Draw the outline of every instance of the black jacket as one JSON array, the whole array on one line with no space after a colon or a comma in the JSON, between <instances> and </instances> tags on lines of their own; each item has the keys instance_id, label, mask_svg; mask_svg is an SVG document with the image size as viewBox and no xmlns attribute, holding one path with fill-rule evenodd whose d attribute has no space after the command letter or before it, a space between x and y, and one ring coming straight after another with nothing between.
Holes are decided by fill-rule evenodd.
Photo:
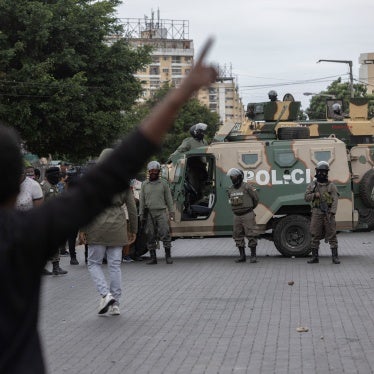
<instances>
[{"instance_id":1,"label":"black jacket","mask_svg":"<svg viewBox=\"0 0 374 374\"><path fill-rule=\"evenodd\" d=\"M46 263L57 247L65 242L70 233L89 223L95 216L109 206L115 194L121 192L129 186L129 182L141 168L147 159L158 149L142 135L140 131L135 131L104 161L81 178L77 185L55 198L34 209L24 212L8 209L0 209L0 292L1 296L0 315L0 373L45 373L37 325L40 291L41 273Z\"/></svg>"}]
</instances>

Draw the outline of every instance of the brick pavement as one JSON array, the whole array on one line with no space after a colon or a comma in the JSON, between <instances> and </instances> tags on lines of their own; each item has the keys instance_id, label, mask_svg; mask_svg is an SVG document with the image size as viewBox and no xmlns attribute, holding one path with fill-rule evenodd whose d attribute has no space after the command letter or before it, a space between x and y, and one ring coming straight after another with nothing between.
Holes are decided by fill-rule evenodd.
<instances>
[{"instance_id":1,"label":"brick pavement","mask_svg":"<svg viewBox=\"0 0 374 374\"><path fill-rule=\"evenodd\" d=\"M70 271L66 277L44 277L40 327L49 373L198 373L302 373L374 373L374 233L342 233L338 235L342 265L332 265L327 244L322 245L320 264L308 265L305 258L282 258L269 241L261 240L258 247L259 264L237 264L233 261L237 255L231 238L186 239L173 242L174 265L166 265L162 257L157 266L146 266L144 262L122 264L123 280L122 315L118 317L100 316L96 314L99 299L83 261L83 250L78 250L81 265L70 267L68 258L62 258L62 266ZM300 333L295 330L299 326L308 326L309 332ZM293 287L287 284L291 280L295 281Z\"/></svg>"}]
</instances>

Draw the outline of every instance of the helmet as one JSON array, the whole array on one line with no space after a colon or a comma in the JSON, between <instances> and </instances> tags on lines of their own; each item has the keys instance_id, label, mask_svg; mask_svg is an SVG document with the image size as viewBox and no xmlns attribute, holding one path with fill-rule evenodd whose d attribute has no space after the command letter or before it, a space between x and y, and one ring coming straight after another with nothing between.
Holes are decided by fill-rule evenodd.
<instances>
[{"instance_id":1,"label":"helmet","mask_svg":"<svg viewBox=\"0 0 374 374\"><path fill-rule=\"evenodd\" d=\"M232 182L234 186L240 186L242 182L244 179L244 172L241 170L236 168L232 168L228 170L227 175L228 176L230 177Z\"/></svg>"},{"instance_id":2,"label":"helmet","mask_svg":"<svg viewBox=\"0 0 374 374\"><path fill-rule=\"evenodd\" d=\"M275 90L271 90L268 92L268 96L271 101L275 101L277 98L277 92Z\"/></svg>"},{"instance_id":3,"label":"helmet","mask_svg":"<svg viewBox=\"0 0 374 374\"><path fill-rule=\"evenodd\" d=\"M334 103L332 106L333 111L336 113L341 113L341 105L338 103Z\"/></svg>"},{"instance_id":4,"label":"helmet","mask_svg":"<svg viewBox=\"0 0 374 374\"><path fill-rule=\"evenodd\" d=\"M319 161L321 162L318 162L316 166L316 170L324 170L329 171L329 166L328 162L324 161Z\"/></svg>"},{"instance_id":5,"label":"helmet","mask_svg":"<svg viewBox=\"0 0 374 374\"><path fill-rule=\"evenodd\" d=\"M161 166L159 162L157 161L152 161L148 163L147 168L148 172L150 170L160 170L161 168Z\"/></svg>"},{"instance_id":6,"label":"helmet","mask_svg":"<svg viewBox=\"0 0 374 374\"><path fill-rule=\"evenodd\" d=\"M204 134L207 128L207 125L204 123L198 123L190 127L190 130L189 130L192 137L198 139L198 140L202 140L204 136Z\"/></svg>"}]
</instances>

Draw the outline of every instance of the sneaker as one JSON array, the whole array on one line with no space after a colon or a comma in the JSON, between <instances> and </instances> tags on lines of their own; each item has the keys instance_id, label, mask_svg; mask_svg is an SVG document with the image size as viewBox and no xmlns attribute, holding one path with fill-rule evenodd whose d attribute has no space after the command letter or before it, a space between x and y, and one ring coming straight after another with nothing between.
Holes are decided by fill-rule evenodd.
<instances>
[{"instance_id":1,"label":"sneaker","mask_svg":"<svg viewBox=\"0 0 374 374\"><path fill-rule=\"evenodd\" d=\"M70 263L72 265L79 265L79 263L77 259L75 258L71 258Z\"/></svg>"},{"instance_id":2,"label":"sneaker","mask_svg":"<svg viewBox=\"0 0 374 374\"><path fill-rule=\"evenodd\" d=\"M134 261L131 257L127 256L124 256L123 258L123 262L125 263L129 263L134 262Z\"/></svg>"},{"instance_id":3,"label":"sneaker","mask_svg":"<svg viewBox=\"0 0 374 374\"><path fill-rule=\"evenodd\" d=\"M120 310L118 305L116 304L114 304L109 307L109 314L113 316L120 315Z\"/></svg>"},{"instance_id":4,"label":"sneaker","mask_svg":"<svg viewBox=\"0 0 374 374\"><path fill-rule=\"evenodd\" d=\"M103 314L107 312L109 308L115 301L114 297L109 293L106 296L101 298L99 308L98 314Z\"/></svg>"},{"instance_id":5,"label":"sneaker","mask_svg":"<svg viewBox=\"0 0 374 374\"><path fill-rule=\"evenodd\" d=\"M69 256L69 252L65 249L64 250L60 250L60 256Z\"/></svg>"}]
</instances>

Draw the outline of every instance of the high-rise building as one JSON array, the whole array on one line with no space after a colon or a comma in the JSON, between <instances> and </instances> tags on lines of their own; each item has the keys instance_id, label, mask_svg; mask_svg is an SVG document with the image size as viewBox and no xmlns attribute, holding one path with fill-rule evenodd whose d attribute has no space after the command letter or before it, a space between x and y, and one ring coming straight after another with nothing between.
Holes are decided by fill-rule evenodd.
<instances>
[{"instance_id":1,"label":"high-rise building","mask_svg":"<svg viewBox=\"0 0 374 374\"><path fill-rule=\"evenodd\" d=\"M204 104L212 111L218 113L222 123L232 122L233 123L243 123L245 119L245 114L243 104L238 92L238 87L235 79L232 74L231 65L229 70L225 65L224 67L218 66L219 75L216 82L211 85L210 87L201 89L198 93L198 98L200 102Z\"/></svg>"},{"instance_id":2,"label":"high-rise building","mask_svg":"<svg viewBox=\"0 0 374 374\"><path fill-rule=\"evenodd\" d=\"M152 61L144 70L137 72L136 77L141 80L143 87L143 100L150 98L153 92L158 89L166 82L174 86L178 86L183 78L191 69L194 57L194 47L193 40L189 38L189 20L172 20L160 19L158 10L156 18L153 11L151 16L143 19L132 18L122 19L124 30L124 35L132 46L137 47L147 45L153 48L151 53ZM209 89L205 89L198 93L197 97L201 103L207 106L210 110L219 114L221 122L244 122L244 111L235 80L231 74L227 75L225 70L220 70L220 78Z\"/></svg>"},{"instance_id":3,"label":"high-rise building","mask_svg":"<svg viewBox=\"0 0 374 374\"><path fill-rule=\"evenodd\" d=\"M370 94L374 94L374 53L361 53L359 59L360 66L359 69L359 79L360 83L366 84L367 88L367 93Z\"/></svg>"}]
</instances>

